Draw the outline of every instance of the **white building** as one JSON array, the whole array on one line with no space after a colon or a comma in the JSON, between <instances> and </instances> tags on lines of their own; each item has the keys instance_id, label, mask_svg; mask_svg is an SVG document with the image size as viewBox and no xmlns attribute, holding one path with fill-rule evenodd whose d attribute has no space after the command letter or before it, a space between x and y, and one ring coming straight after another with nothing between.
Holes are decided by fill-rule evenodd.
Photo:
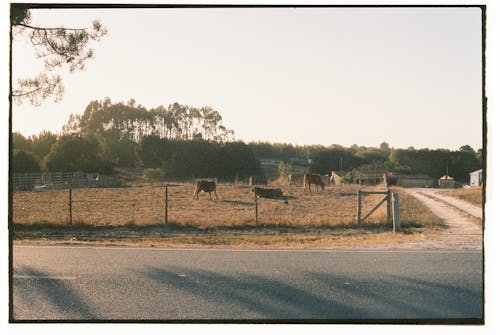
<instances>
[{"instance_id":1,"label":"white building","mask_svg":"<svg viewBox=\"0 0 500 335\"><path fill-rule=\"evenodd\" d=\"M470 177L470 186L482 186L483 181L482 174L482 169L475 171L469 173Z\"/></svg>"}]
</instances>

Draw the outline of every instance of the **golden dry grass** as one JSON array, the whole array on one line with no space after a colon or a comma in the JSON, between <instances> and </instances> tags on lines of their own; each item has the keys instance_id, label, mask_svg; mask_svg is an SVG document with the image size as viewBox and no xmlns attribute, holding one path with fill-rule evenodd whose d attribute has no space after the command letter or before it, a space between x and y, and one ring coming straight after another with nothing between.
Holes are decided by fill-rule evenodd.
<instances>
[{"instance_id":1,"label":"golden dry grass","mask_svg":"<svg viewBox=\"0 0 500 335\"><path fill-rule=\"evenodd\" d=\"M447 190L439 191L444 195L454 197L468 202L474 205L482 207L483 201L483 191L482 187L470 187L472 188L467 188Z\"/></svg>"},{"instance_id":2,"label":"golden dry grass","mask_svg":"<svg viewBox=\"0 0 500 335\"><path fill-rule=\"evenodd\" d=\"M200 193L199 200L192 199L194 186L188 183L169 184L168 191L168 206L169 225L164 225L165 201L165 187L138 187L107 189L76 189L72 190L73 226L68 226L68 213L69 190L55 190L40 192L15 192L13 204L14 238L17 242L27 240L38 243L56 241L101 244L183 246L280 247L312 247L351 246L366 243L382 243L413 240L419 232L432 232L441 229L441 221L416 200L400 189L401 216L403 233L394 238L391 224L387 224L386 205L382 205L373 215L360 225L356 224L356 192L359 186L333 186L319 192L305 193L301 186L281 186L285 199L258 199L259 226L255 227L255 203L251 187L219 184L217 190L220 200L210 199L207 193ZM382 199L383 195L363 196L363 216ZM364 186L363 190L376 189Z\"/></svg>"},{"instance_id":3,"label":"golden dry grass","mask_svg":"<svg viewBox=\"0 0 500 335\"><path fill-rule=\"evenodd\" d=\"M72 213L73 221L99 226L118 226L130 224L141 225L155 225L164 223L165 211L165 187L132 187L130 188L96 189L73 189L72 194ZM258 199L258 211L259 225L298 226L328 226L347 225L356 221L356 195L357 187L329 187L320 192L306 193L300 186L282 187L285 199ZM208 194L201 192L198 200L193 199L193 186L187 183L169 185L168 192L168 220L178 225L203 228L216 227L241 227L255 224L255 206L253 193L251 187L236 186L229 184L219 184L217 192L220 198L216 201L214 195L210 201ZM52 190L43 192L18 192L14 193L13 222L27 224L38 223L67 224L69 219L69 190ZM382 195L363 196L364 214L382 199ZM371 223L386 223L385 206L381 206L367 221Z\"/></svg>"}]
</instances>

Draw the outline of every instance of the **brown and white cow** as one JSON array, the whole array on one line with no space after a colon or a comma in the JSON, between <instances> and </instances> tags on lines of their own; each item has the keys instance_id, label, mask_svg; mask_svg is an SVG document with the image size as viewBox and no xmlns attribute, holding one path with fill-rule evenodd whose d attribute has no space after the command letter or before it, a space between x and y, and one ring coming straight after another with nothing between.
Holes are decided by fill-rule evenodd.
<instances>
[{"instance_id":1,"label":"brown and white cow","mask_svg":"<svg viewBox=\"0 0 500 335\"><path fill-rule=\"evenodd\" d=\"M211 195L212 191L215 195L216 199L218 199L218 197L216 191L216 183L213 181L205 181L201 180L196 182L195 190L193 198L199 199L198 198L198 196L201 191L208 192L211 200Z\"/></svg>"},{"instance_id":2,"label":"brown and white cow","mask_svg":"<svg viewBox=\"0 0 500 335\"><path fill-rule=\"evenodd\" d=\"M325 182L324 182L322 177L320 174L306 173L305 173L303 181L304 183L304 191L306 192L308 186L310 192L311 194L311 184L315 184L315 190L317 190L317 186L320 186L323 191L325 187Z\"/></svg>"}]
</instances>

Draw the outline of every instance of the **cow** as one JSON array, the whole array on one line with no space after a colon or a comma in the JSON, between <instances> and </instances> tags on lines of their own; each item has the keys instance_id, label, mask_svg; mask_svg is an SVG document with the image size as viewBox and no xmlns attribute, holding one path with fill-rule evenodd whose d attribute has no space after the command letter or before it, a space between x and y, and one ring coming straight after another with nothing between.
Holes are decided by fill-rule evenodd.
<instances>
[{"instance_id":1,"label":"cow","mask_svg":"<svg viewBox=\"0 0 500 335\"><path fill-rule=\"evenodd\" d=\"M279 188L269 188L255 187L252 190L253 193L254 191L257 197L268 198L280 198L284 195L283 194L282 190Z\"/></svg>"},{"instance_id":2,"label":"cow","mask_svg":"<svg viewBox=\"0 0 500 335\"><path fill-rule=\"evenodd\" d=\"M208 192L211 200L211 195L212 191L215 195L215 196L217 200L218 198L216 191L216 183L213 181L208 181L200 180L196 182L195 190L193 198L194 200L194 198L198 199L198 196L201 191Z\"/></svg>"},{"instance_id":3,"label":"cow","mask_svg":"<svg viewBox=\"0 0 500 335\"><path fill-rule=\"evenodd\" d=\"M318 185L320 186L323 191L325 187L325 182L324 182L322 177L320 174L306 173L305 173L303 181L304 183L304 190L306 193L306 188L308 187L311 194L311 184L314 184L316 191Z\"/></svg>"}]
</instances>

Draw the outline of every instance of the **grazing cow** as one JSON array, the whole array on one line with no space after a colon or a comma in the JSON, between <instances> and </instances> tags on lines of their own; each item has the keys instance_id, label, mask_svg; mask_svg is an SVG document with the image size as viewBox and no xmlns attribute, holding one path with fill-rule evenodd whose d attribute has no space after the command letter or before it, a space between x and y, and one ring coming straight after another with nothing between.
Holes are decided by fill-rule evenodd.
<instances>
[{"instance_id":1,"label":"grazing cow","mask_svg":"<svg viewBox=\"0 0 500 335\"><path fill-rule=\"evenodd\" d=\"M201 191L208 192L211 200L211 193L214 192L216 198L218 199L218 197L216 191L216 183L213 181L206 181L200 180L202 181L197 181L193 198L199 199L198 198L198 196Z\"/></svg>"},{"instance_id":2,"label":"grazing cow","mask_svg":"<svg viewBox=\"0 0 500 335\"><path fill-rule=\"evenodd\" d=\"M303 181L304 181L304 190L306 193L306 187L308 187L311 194L311 184L315 184L315 190L317 190L317 186L319 185L323 191L325 187L325 183L323 180L322 176L318 174L309 173L305 173Z\"/></svg>"},{"instance_id":3,"label":"grazing cow","mask_svg":"<svg viewBox=\"0 0 500 335\"><path fill-rule=\"evenodd\" d=\"M252 189L252 192L255 192L256 196L264 198L279 198L283 196L283 191L279 188L270 188L254 187L254 189Z\"/></svg>"}]
</instances>

